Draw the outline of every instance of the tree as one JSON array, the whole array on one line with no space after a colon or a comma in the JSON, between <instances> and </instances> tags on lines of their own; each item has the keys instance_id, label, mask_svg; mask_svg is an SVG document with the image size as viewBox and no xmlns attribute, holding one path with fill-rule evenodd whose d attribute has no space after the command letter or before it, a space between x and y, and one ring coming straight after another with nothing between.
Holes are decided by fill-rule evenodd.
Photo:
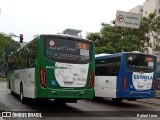
<instances>
[{"instance_id":1,"label":"tree","mask_svg":"<svg viewBox=\"0 0 160 120\"><path fill-rule=\"evenodd\" d=\"M156 11L153 13L149 14L149 16L147 17L143 17L143 23L141 24L143 24L147 27L149 31L148 30L148 35L152 35L152 33L160 32L160 18L156 16ZM158 46L156 46L155 51L159 51L160 53L160 47ZM157 39L157 36L155 35L152 37L156 37L153 39ZM152 48L152 45L151 46Z\"/></svg>"},{"instance_id":2,"label":"tree","mask_svg":"<svg viewBox=\"0 0 160 120\"><path fill-rule=\"evenodd\" d=\"M9 36L3 33L0 33L0 60L4 60L5 55L5 53L7 57L11 52L12 52L16 51L20 46L20 44L14 40Z\"/></svg>"},{"instance_id":3,"label":"tree","mask_svg":"<svg viewBox=\"0 0 160 120\"><path fill-rule=\"evenodd\" d=\"M95 41L96 51L97 55L99 53L112 53L126 51L135 51L148 52L148 47L152 47L152 43L151 45L150 40L148 33L149 33L149 27L145 24L144 20L150 23L152 23L152 29L156 31L159 30L160 24L159 26L159 21L156 19L155 14L156 13L151 13L148 18L143 18L139 29L135 29L120 27L115 26L115 21L109 24L105 23L101 23L102 27L100 31L100 32L95 33L91 33L87 35L87 38L92 40Z\"/></svg>"}]
</instances>

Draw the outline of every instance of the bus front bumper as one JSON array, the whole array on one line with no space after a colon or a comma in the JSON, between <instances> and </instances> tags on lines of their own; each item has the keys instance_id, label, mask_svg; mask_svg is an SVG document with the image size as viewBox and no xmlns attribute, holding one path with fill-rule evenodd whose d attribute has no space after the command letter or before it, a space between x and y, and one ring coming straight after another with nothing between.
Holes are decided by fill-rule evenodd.
<instances>
[{"instance_id":1,"label":"bus front bumper","mask_svg":"<svg viewBox=\"0 0 160 120\"><path fill-rule=\"evenodd\" d=\"M37 94L37 98L46 98L50 99L59 98L66 98L81 99L89 99L93 98L94 92L94 90L92 89L76 90L61 90L53 89L49 89L42 92L44 92L43 94L41 93Z\"/></svg>"},{"instance_id":2,"label":"bus front bumper","mask_svg":"<svg viewBox=\"0 0 160 120\"><path fill-rule=\"evenodd\" d=\"M147 98L155 98L156 94L156 92L154 91L126 91L124 92L122 93L124 94L117 94L117 98L129 99L130 98L136 99Z\"/></svg>"}]
</instances>

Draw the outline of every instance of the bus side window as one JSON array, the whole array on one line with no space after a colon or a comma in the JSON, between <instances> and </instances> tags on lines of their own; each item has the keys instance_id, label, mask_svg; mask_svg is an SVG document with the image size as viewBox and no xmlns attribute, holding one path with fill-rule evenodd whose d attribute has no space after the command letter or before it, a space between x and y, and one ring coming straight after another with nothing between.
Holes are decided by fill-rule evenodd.
<instances>
[{"instance_id":1,"label":"bus side window","mask_svg":"<svg viewBox=\"0 0 160 120\"><path fill-rule=\"evenodd\" d=\"M113 58L108 58L97 60L96 61L96 67L95 72L96 70L96 75L103 76L117 76L119 72L120 66L121 57L115 57Z\"/></svg>"},{"instance_id":2,"label":"bus side window","mask_svg":"<svg viewBox=\"0 0 160 120\"><path fill-rule=\"evenodd\" d=\"M96 68L95 72L96 70L96 75L101 76L106 76L107 72L107 64L105 63L107 63L106 59L99 59L101 60L96 60Z\"/></svg>"},{"instance_id":3,"label":"bus side window","mask_svg":"<svg viewBox=\"0 0 160 120\"><path fill-rule=\"evenodd\" d=\"M98 64L98 60L95 60L95 75L99 75L98 71L99 69Z\"/></svg>"},{"instance_id":4,"label":"bus side window","mask_svg":"<svg viewBox=\"0 0 160 120\"><path fill-rule=\"evenodd\" d=\"M113 58L109 58L108 61L107 67L108 65L107 74L109 76L117 76L119 72L120 66L120 62L121 58L120 57L117 57Z\"/></svg>"},{"instance_id":5,"label":"bus side window","mask_svg":"<svg viewBox=\"0 0 160 120\"><path fill-rule=\"evenodd\" d=\"M33 44L32 44L28 47L29 49L29 57L28 62L29 60L29 66L30 68L35 67L36 67L37 56L38 50L38 42L37 42Z\"/></svg>"},{"instance_id":6,"label":"bus side window","mask_svg":"<svg viewBox=\"0 0 160 120\"><path fill-rule=\"evenodd\" d=\"M98 67L96 65L95 70L95 75L98 75Z\"/></svg>"}]
</instances>

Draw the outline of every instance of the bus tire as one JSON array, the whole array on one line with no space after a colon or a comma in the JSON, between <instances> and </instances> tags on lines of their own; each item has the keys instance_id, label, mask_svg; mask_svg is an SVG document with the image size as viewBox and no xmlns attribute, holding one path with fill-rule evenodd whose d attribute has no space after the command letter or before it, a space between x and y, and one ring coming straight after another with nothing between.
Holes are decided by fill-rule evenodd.
<instances>
[{"instance_id":1,"label":"bus tire","mask_svg":"<svg viewBox=\"0 0 160 120\"><path fill-rule=\"evenodd\" d=\"M10 91L12 95L14 95L16 94L11 90Z\"/></svg>"},{"instance_id":2,"label":"bus tire","mask_svg":"<svg viewBox=\"0 0 160 120\"><path fill-rule=\"evenodd\" d=\"M60 101L55 99L55 101L54 99L55 104L65 105L66 103L66 101Z\"/></svg>"},{"instance_id":3,"label":"bus tire","mask_svg":"<svg viewBox=\"0 0 160 120\"><path fill-rule=\"evenodd\" d=\"M96 97L94 93L93 99L92 97L92 101L102 101L103 99L103 97Z\"/></svg>"},{"instance_id":4,"label":"bus tire","mask_svg":"<svg viewBox=\"0 0 160 120\"><path fill-rule=\"evenodd\" d=\"M23 103L25 103L25 99L23 95L23 86L21 82L20 87L20 101Z\"/></svg>"},{"instance_id":5,"label":"bus tire","mask_svg":"<svg viewBox=\"0 0 160 120\"><path fill-rule=\"evenodd\" d=\"M71 103L77 103L77 99L54 99L54 102L58 104L62 104Z\"/></svg>"},{"instance_id":6,"label":"bus tire","mask_svg":"<svg viewBox=\"0 0 160 120\"><path fill-rule=\"evenodd\" d=\"M10 84L10 79L9 82L8 89L11 89Z\"/></svg>"},{"instance_id":7,"label":"bus tire","mask_svg":"<svg viewBox=\"0 0 160 120\"><path fill-rule=\"evenodd\" d=\"M122 99L118 98L112 98L112 101L115 103L121 103L122 101Z\"/></svg>"},{"instance_id":8,"label":"bus tire","mask_svg":"<svg viewBox=\"0 0 160 120\"><path fill-rule=\"evenodd\" d=\"M15 95L15 93L11 90L10 79L9 82L9 88L12 95Z\"/></svg>"}]
</instances>

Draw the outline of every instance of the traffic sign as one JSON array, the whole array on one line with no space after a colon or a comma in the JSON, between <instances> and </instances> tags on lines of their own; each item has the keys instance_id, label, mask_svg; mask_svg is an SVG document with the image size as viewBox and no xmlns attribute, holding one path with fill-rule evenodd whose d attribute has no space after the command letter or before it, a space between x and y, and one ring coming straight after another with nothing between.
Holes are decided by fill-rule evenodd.
<instances>
[{"instance_id":1,"label":"traffic sign","mask_svg":"<svg viewBox=\"0 0 160 120\"><path fill-rule=\"evenodd\" d=\"M120 24L121 23L124 21L124 16L123 15L119 15L118 17L117 15L117 20Z\"/></svg>"},{"instance_id":2,"label":"traffic sign","mask_svg":"<svg viewBox=\"0 0 160 120\"><path fill-rule=\"evenodd\" d=\"M141 14L134 13L121 11L118 10L116 16L116 21L115 25L117 26L126 27L139 29L141 18Z\"/></svg>"}]
</instances>

